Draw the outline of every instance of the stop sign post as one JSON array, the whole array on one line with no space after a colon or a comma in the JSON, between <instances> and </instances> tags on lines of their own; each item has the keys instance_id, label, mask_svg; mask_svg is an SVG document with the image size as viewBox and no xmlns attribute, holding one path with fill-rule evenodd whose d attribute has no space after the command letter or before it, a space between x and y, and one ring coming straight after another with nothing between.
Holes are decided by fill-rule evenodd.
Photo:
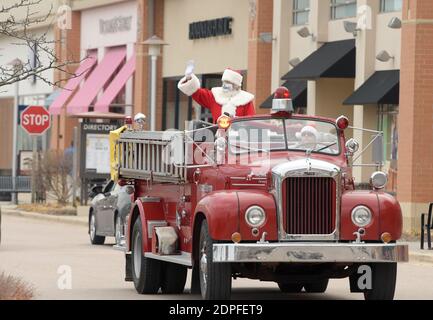
<instances>
[{"instance_id":1,"label":"stop sign post","mask_svg":"<svg viewBox=\"0 0 433 320\"><path fill-rule=\"evenodd\" d=\"M44 134L51 126L51 118L49 112L42 106L29 106L21 113L21 126L27 133L33 137L33 161L37 161L37 136ZM36 173L34 169L32 169L32 203L36 202Z\"/></svg>"},{"instance_id":2,"label":"stop sign post","mask_svg":"<svg viewBox=\"0 0 433 320\"><path fill-rule=\"evenodd\" d=\"M41 135L45 133L49 129L51 125L51 118L49 112L42 106L29 106L22 112L21 117L21 125L24 130L30 135Z\"/></svg>"}]
</instances>

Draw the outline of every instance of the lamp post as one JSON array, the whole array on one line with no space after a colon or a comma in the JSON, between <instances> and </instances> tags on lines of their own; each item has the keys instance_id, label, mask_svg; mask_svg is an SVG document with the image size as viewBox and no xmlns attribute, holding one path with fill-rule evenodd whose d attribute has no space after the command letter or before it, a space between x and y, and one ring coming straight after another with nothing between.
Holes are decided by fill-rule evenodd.
<instances>
[{"instance_id":1,"label":"lamp post","mask_svg":"<svg viewBox=\"0 0 433 320\"><path fill-rule=\"evenodd\" d=\"M12 190L13 188L12 197L12 203L17 204L16 182L17 170L17 144L18 124L17 122L18 118L19 96L19 81L16 81L15 84L14 100L13 119L13 135L12 158ZM12 66L15 73L19 73L23 66L23 62L17 58L7 64Z\"/></svg>"},{"instance_id":2,"label":"lamp post","mask_svg":"<svg viewBox=\"0 0 433 320\"><path fill-rule=\"evenodd\" d=\"M161 47L168 44L155 35L148 39L142 43L149 46L148 53L151 58L151 88L150 92L151 98L151 104L150 108L151 122L150 121L152 131L155 131L156 125L156 89L157 75L156 71L157 67L157 58L161 53Z\"/></svg>"}]
</instances>

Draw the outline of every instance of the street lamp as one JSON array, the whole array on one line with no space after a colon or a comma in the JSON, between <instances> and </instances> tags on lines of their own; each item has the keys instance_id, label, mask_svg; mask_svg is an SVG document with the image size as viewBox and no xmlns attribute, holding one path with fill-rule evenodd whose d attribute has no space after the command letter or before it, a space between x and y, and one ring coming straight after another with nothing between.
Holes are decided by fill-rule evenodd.
<instances>
[{"instance_id":1,"label":"street lamp","mask_svg":"<svg viewBox=\"0 0 433 320\"><path fill-rule=\"evenodd\" d=\"M157 80L156 79L157 57L161 54L161 50L162 46L167 45L167 43L155 35L154 35L142 43L149 46L148 53L151 58L151 113L150 111L151 117L151 130L155 132L156 124L156 84Z\"/></svg>"},{"instance_id":2,"label":"street lamp","mask_svg":"<svg viewBox=\"0 0 433 320\"><path fill-rule=\"evenodd\" d=\"M19 94L19 81L15 81L14 105L13 116L13 130L12 163L12 190L13 188L12 197L12 203L17 204L16 182L17 166L17 145L18 123L17 124L18 116ZM16 58L7 64L13 67L14 73L19 73L23 67L23 63L20 59Z\"/></svg>"}]
</instances>

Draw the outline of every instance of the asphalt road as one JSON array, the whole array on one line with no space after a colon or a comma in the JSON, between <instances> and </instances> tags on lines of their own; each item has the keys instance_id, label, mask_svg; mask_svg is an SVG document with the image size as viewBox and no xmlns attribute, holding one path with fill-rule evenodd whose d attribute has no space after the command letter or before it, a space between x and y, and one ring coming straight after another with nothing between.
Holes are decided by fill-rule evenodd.
<instances>
[{"instance_id":1,"label":"asphalt road","mask_svg":"<svg viewBox=\"0 0 433 320\"><path fill-rule=\"evenodd\" d=\"M103 246L91 246L89 242L86 228L82 226L42 221L4 215L2 223L2 242L0 246L0 272L21 277L26 281L32 284L36 292L35 299L194 299L198 300L199 296L189 294L189 278L184 295L137 295L131 283L123 282L124 270L123 253L112 249L113 240L108 237L108 244ZM350 294L348 280L331 280L326 294L281 294L276 284L243 279L233 281L233 299L263 300L268 299L274 300L279 299L363 299L362 294ZM399 272L396 299L433 299L433 265L418 265L409 263L399 265Z\"/></svg>"}]
</instances>

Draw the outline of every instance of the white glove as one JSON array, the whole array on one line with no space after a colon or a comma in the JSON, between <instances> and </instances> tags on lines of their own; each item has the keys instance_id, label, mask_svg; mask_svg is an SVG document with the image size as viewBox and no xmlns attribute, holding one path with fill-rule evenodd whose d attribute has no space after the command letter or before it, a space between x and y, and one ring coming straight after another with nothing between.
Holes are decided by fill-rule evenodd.
<instances>
[{"instance_id":1,"label":"white glove","mask_svg":"<svg viewBox=\"0 0 433 320\"><path fill-rule=\"evenodd\" d=\"M191 75L193 74L195 66L194 64L194 60L190 60L189 62L188 60L187 66L185 72L185 78L186 76L187 80L190 80L191 79Z\"/></svg>"}]
</instances>

